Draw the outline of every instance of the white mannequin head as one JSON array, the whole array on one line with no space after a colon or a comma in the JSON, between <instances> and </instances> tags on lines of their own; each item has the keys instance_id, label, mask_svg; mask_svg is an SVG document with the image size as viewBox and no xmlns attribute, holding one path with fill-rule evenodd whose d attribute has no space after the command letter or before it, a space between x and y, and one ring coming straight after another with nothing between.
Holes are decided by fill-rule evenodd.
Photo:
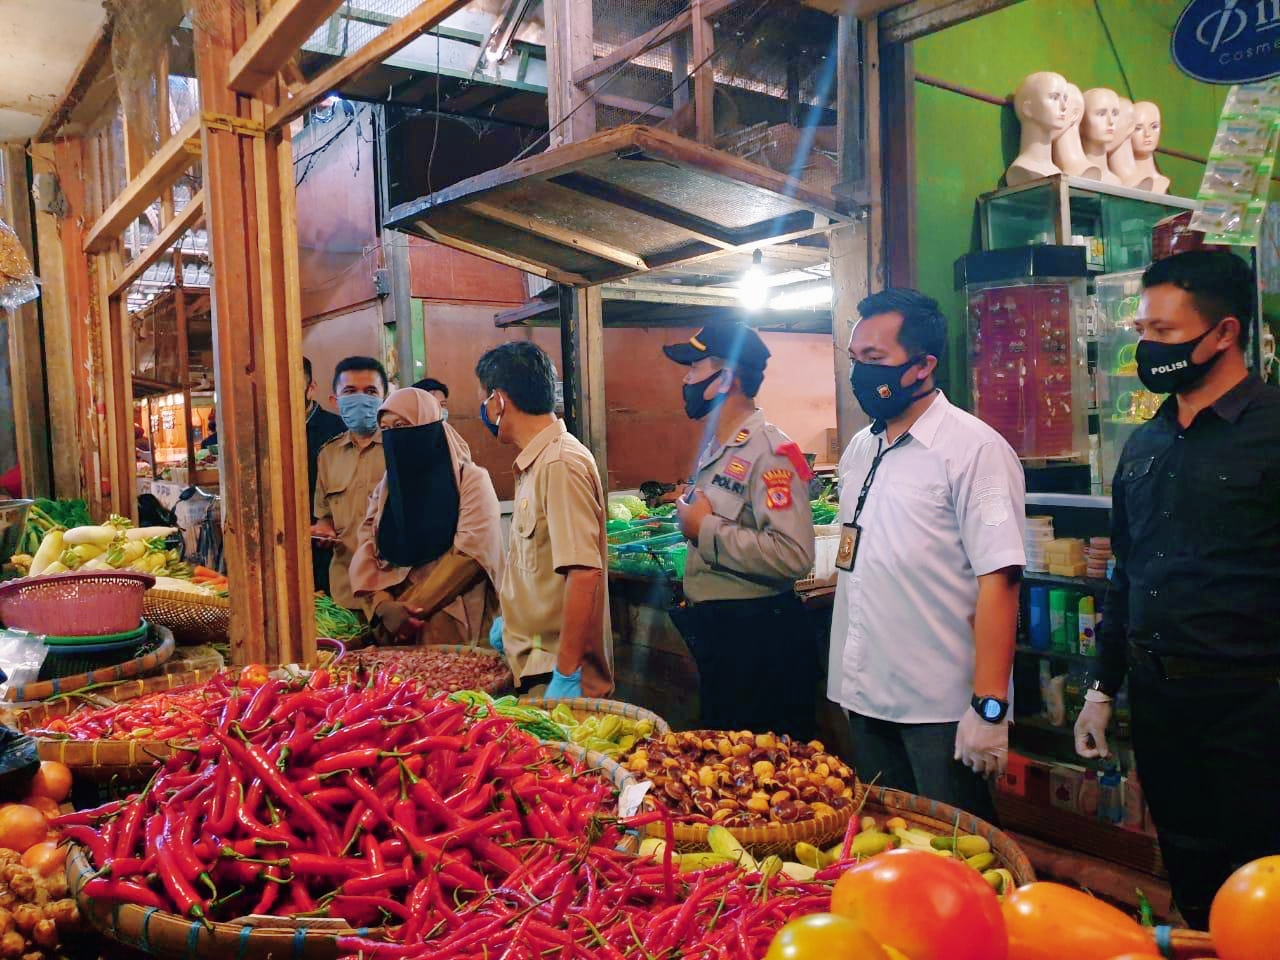
<instances>
[{"instance_id":1,"label":"white mannequin head","mask_svg":"<svg viewBox=\"0 0 1280 960\"><path fill-rule=\"evenodd\" d=\"M1093 88L1084 92L1084 115L1082 121L1082 140L1096 144L1109 145L1117 139L1117 130L1120 119L1120 98L1115 91L1105 88Z\"/></svg>"},{"instance_id":2,"label":"white mannequin head","mask_svg":"<svg viewBox=\"0 0 1280 960\"><path fill-rule=\"evenodd\" d=\"M1134 104L1134 128L1131 139L1135 156L1142 158L1150 157L1159 145L1161 130L1161 116L1159 108L1154 102L1143 101Z\"/></svg>"},{"instance_id":3,"label":"white mannequin head","mask_svg":"<svg viewBox=\"0 0 1280 960\"><path fill-rule=\"evenodd\" d=\"M1115 137L1108 149L1112 151L1127 143L1133 131L1135 122L1135 111L1133 102L1124 97L1118 97L1119 107Z\"/></svg>"},{"instance_id":4,"label":"white mannequin head","mask_svg":"<svg viewBox=\"0 0 1280 960\"><path fill-rule=\"evenodd\" d=\"M1083 94L1079 87L1072 83L1067 83L1066 88L1067 114L1067 123L1069 127L1080 122L1084 111L1084 101Z\"/></svg>"},{"instance_id":5,"label":"white mannequin head","mask_svg":"<svg viewBox=\"0 0 1280 960\"><path fill-rule=\"evenodd\" d=\"M1051 72L1036 72L1025 77L1016 91L1014 101L1015 109L1022 125L1035 124L1052 132L1058 132L1068 127L1067 82L1062 75Z\"/></svg>"}]
</instances>

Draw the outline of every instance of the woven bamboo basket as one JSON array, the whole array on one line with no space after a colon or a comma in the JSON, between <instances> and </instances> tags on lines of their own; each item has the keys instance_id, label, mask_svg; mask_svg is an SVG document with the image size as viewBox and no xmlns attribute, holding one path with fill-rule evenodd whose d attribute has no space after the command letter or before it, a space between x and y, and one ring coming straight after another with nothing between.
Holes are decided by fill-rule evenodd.
<instances>
[{"instance_id":1,"label":"woven bamboo basket","mask_svg":"<svg viewBox=\"0 0 1280 960\"><path fill-rule=\"evenodd\" d=\"M869 815L879 818L900 816L912 826L940 836L949 836L956 832L980 836L988 840L1000 866L1009 870L1018 886L1035 881L1035 875L1027 856L1010 836L985 820L950 805L906 792L871 785L866 792L866 800L860 816Z\"/></svg>"},{"instance_id":2,"label":"woven bamboo basket","mask_svg":"<svg viewBox=\"0 0 1280 960\"><path fill-rule=\"evenodd\" d=\"M83 894L82 886L95 873L82 848L72 845L67 860L67 878L71 896L75 898L83 915L90 924L106 936L155 956L175 960L236 958L240 960L333 960L345 952L338 948L337 939L340 935L354 933L366 935L368 930L353 930L342 921L326 920L297 921L285 918L257 918L235 923L202 923L149 907L96 900Z\"/></svg>"},{"instance_id":3,"label":"woven bamboo basket","mask_svg":"<svg viewBox=\"0 0 1280 960\"><path fill-rule=\"evenodd\" d=\"M150 589L144 595L144 617L148 622L165 626L171 630L177 643L187 645L195 645L225 642L229 634L231 600L223 597L205 597L185 592Z\"/></svg>"},{"instance_id":4,"label":"woven bamboo basket","mask_svg":"<svg viewBox=\"0 0 1280 960\"><path fill-rule=\"evenodd\" d=\"M637 782L635 777L615 760L600 752L587 749L576 744L564 742L547 742L544 746L560 752L570 761L581 766L583 770L595 772L606 778L620 791Z\"/></svg>"},{"instance_id":5,"label":"woven bamboo basket","mask_svg":"<svg viewBox=\"0 0 1280 960\"><path fill-rule=\"evenodd\" d=\"M560 704L566 705L577 719L583 720L593 716L605 716L614 715L637 721L647 720L653 724L655 736L663 736L672 731L669 724L659 715L645 708L624 702L607 699L586 698L553 699L534 697L521 697L519 703L531 706L551 712Z\"/></svg>"},{"instance_id":6,"label":"woven bamboo basket","mask_svg":"<svg viewBox=\"0 0 1280 960\"><path fill-rule=\"evenodd\" d=\"M11 688L5 697L11 702L25 702L43 700L62 694L78 691L90 686L112 683L146 675L155 672L173 656L175 643L172 633L163 627L153 624L156 636L161 640L159 647L143 656L112 666L104 667L88 673L34 682Z\"/></svg>"},{"instance_id":7,"label":"woven bamboo basket","mask_svg":"<svg viewBox=\"0 0 1280 960\"><path fill-rule=\"evenodd\" d=\"M71 768L76 777L100 783L114 780L124 783L137 783L148 778L156 761L168 758L178 749L168 742L139 740L68 740L36 735L35 739L40 759L59 761ZM109 706L153 693L207 681L213 673L196 670L116 683L94 689L82 697L68 697L18 712L14 724L23 732L41 728L54 719L67 716L87 702Z\"/></svg>"},{"instance_id":8,"label":"woven bamboo basket","mask_svg":"<svg viewBox=\"0 0 1280 960\"><path fill-rule=\"evenodd\" d=\"M1177 929L1166 926L1160 926L1155 929L1156 942L1161 954L1169 960L1214 960L1217 956L1209 933Z\"/></svg>"},{"instance_id":9,"label":"woven bamboo basket","mask_svg":"<svg viewBox=\"0 0 1280 960\"><path fill-rule=\"evenodd\" d=\"M449 653L471 653L491 657L497 661L503 661L503 655L487 646L471 645L449 645L441 644L406 647L391 646L385 647L368 647L355 651L350 651L337 663L331 664L331 668L341 672L358 670L362 666L366 668L377 665L380 655L388 655L393 658L396 651L419 651L428 650ZM515 688L514 676L508 670L502 679L495 681L484 688L483 692L496 697L512 692ZM453 693L457 690L446 690L440 692Z\"/></svg>"}]
</instances>

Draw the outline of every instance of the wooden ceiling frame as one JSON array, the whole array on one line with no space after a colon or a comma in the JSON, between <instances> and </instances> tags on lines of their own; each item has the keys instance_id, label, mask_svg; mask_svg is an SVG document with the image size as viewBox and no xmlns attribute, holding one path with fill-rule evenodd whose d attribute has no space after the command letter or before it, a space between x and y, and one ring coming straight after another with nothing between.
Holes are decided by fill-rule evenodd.
<instances>
[{"instance_id":1,"label":"wooden ceiling frame","mask_svg":"<svg viewBox=\"0 0 1280 960\"><path fill-rule=\"evenodd\" d=\"M229 65L228 86L240 93L253 96L278 73L285 72L289 63L301 46L330 15L342 5L343 0L276 0L234 55Z\"/></svg>"},{"instance_id":2,"label":"wooden ceiling frame","mask_svg":"<svg viewBox=\"0 0 1280 960\"><path fill-rule=\"evenodd\" d=\"M204 217L205 190L201 188L175 217L157 234L149 245L113 276L108 288L110 293L114 295L124 290L140 277L146 269L167 254L180 237L199 223Z\"/></svg>"}]
</instances>

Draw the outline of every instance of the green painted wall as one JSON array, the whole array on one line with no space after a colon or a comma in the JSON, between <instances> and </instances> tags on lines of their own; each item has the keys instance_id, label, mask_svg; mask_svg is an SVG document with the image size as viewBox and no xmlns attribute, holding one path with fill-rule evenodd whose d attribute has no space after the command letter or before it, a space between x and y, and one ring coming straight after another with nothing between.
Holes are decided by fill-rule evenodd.
<instances>
[{"instance_id":1,"label":"green painted wall","mask_svg":"<svg viewBox=\"0 0 1280 960\"><path fill-rule=\"evenodd\" d=\"M1163 121L1162 145L1204 157L1211 146L1226 88L1203 84L1183 75L1171 61L1168 38L1186 0L1099 0L1117 52L1113 53L1092 0L1025 0L1012 6L920 40L914 44L915 72L999 97L1010 95L1025 75L1042 69L1061 73L1083 90L1102 85L1130 96L1118 64L1122 64L1135 100L1152 100L1161 106ZM953 288L953 262L962 254L980 249L975 200L978 195L996 189L1005 169L1017 153L1018 125L1011 107L1000 107L916 81L917 267L920 288L940 301L951 323L950 394L962 401L965 365L962 298ZM1158 155L1158 166L1173 181L1170 193L1194 197L1204 170L1200 164Z\"/></svg>"}]
</instances>

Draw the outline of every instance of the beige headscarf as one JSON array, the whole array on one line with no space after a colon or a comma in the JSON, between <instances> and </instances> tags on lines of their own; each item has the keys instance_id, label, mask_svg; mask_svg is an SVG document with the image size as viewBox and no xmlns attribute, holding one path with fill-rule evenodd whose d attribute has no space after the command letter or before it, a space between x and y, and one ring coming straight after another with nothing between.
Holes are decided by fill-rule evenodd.
<instances>
[{"instance_id":1,"label":"beige headscarf","mask_svg":"<svg viewBox=\"0 0 1280 960\"><path fill-rule=\"evenodd\" d=\"M450 603L443 611L459 623L473 641L479 638L488 593L496 591L501 580L504 557L501 533L500 506L488 471L472 462L469 445L446 421L443 425L459 495L459 517L452 550L474 559L486 573L488 580L484 590L472 590ZM385 474L371 495L358 546L350 566L351 585L356 594L371 594L392 589L410 578L413 568L391 566L377 553L377 533L382 516L386 481ZM378 412L393 412L415 426L442 421L442 408L432 394L413 388L401 388L389 394Z\"/></svg>"}]
</instances>

